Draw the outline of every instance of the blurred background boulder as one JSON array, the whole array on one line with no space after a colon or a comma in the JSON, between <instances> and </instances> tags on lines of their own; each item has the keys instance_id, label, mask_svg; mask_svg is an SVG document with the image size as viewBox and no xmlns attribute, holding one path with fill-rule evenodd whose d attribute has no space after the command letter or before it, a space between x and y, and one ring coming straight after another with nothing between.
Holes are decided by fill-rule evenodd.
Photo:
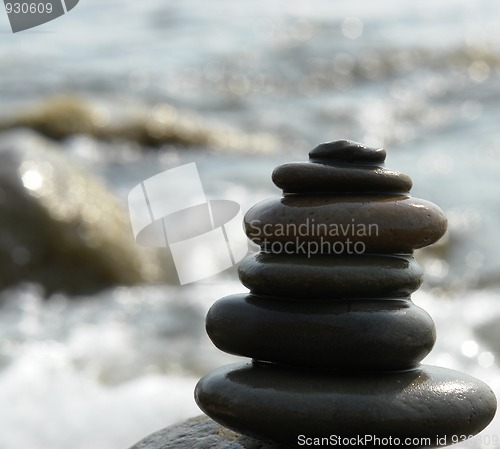
<instances>
[{"instance_id":1,"label":"blurred background boulder","mask_svg":"<svg viewBox=\"0 0 500 449\"><path fill-rule=\"evenodd\" d=\"M22 281L36 282L43 286L47 295L55 291L61 291L74 294L90 293L115 284L131 285L145 282L166 281L171 280L175 272L169 268L167 250L145 249L134 242L127 211L100 180L83 170L52 143L28 130L17 130L5 134L0 141L0 263L2 267L0 274L0 289Z\"/></svg>"},{"instance_id":2,"label":"blurred background boulder","mask_svg":"<svg viewBox=\"0 0 500 449\"><path fill-rule=\"evenodd\" d=\"M164 145L176 145L180 147L198 147L258 152L275 150L278 143L274 137L267 133L247 133L219 124L215 125L208 123L195 114L183 112L166 102L159 103L151 107L138 105L110 110L96 101L90 101L80 96L67 94L48 97L28 107L22 108L11 116L3 117L0 121L0 130L8 130L20 128L30 128L51 139L58 141L80 134L106 141L122 141L133 142L144 147L160 147Z\"/></svg>"}]
</instances>

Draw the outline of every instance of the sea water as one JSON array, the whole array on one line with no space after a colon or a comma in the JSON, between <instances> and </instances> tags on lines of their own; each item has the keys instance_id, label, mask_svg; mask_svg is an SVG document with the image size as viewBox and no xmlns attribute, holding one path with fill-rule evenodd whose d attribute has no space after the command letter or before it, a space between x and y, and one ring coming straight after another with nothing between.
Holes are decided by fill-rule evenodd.
<instances>
[{"instance_id":1,"label":"sea water","mask_svg":"<svg viewBox=\"0 0 500 449\"><path fill-rule=\"evenodd\" d=\"M189 150L168 146L153 151L128 143L101 143L87 136L74 136L61 143L61 149L107 183L123 202L135 184L161 171L195 161L209 199L233 199L246 211L253 203L279 193L269 178L276 164L305 157L309 148L323 141L346 138L388 148L388 167L408 173L414 180L412 194L438 203L449 217L449 231L436 250L418 254L425 268L425 284L412 298L435 319L438 337L436 347L423 362L461 370L484 380L500 395L500 261L498 177L500 169L500 3L495 0L419 1L267 1L240 2L187 0L182 2L146 0L139 2L84 0L66 16L32 31L10 35L6 15L0 14L0 118L5 118L52 95L73 94L95 103L112 116L123 109L150 108L166 104L217 129L227 127L246 133L267 133L278 145L253 153L201 148ZM222 295L244 291L233 271L189 286L155 285L112 288L91 297L71 298L58 293L46 300L39 286L25 283L0 293L0 449L126 448L151 432L199 413L192 396L197 378L216 367L236 359L215 349L204 333L204 315L211 304ZM472 449L498 446L500 423L498 417L481 435L461 445Z\"/></svg>"}]
</instances>

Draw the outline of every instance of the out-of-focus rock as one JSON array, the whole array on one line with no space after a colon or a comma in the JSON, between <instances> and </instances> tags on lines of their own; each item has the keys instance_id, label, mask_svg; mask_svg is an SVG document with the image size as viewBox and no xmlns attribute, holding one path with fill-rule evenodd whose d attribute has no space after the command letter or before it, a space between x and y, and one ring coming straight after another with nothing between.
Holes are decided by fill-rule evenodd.
<instances>
[{"instance_id":1,"label":"out-of-focus rock","mask_svg":"<svg viewBox=\"0 0 500 449\"><path fill-rule=\"evenodd\" d=\"M2 135L0 141L0 270L0 289L24 281L36 282L42 285L48 294L55 291L62 291L75 294L92 292L116 284L130 285L146 282L167 281L173 272L171 258L165 248L161 251L139 247L134 240L126 210L103 183L81 169L53 144L29 131L14 131Z\"/></svg>"},{"instance_id":2,"label":"out-of-focus rock","mask_svg":"<svg viewBox=\"0 0 500 449\"><path fill-rule=\"evenodd\" d=\"M86 134L94 136L104 133L107 123L102 113L97 109L74 97L66 96L63 96L50 99L25 110L17 116L12 119L3 126L7 128L23 127L30 128L45 136L55 140L60 140L75 134Z\"/></svg>"},{"instance_id":3,"label":"out-of-focus rock","mask_svg":"<svg viewBox=\"0 0 500 449\"><path fill-rule=\"evenodd\" d=\"M47 100L23 111L0 124L0 130L26 127L34 130L43 135L55 140L61 140L76 134L85 134L101 140L117 140L130 141L148 147L158 147L164 145L174 145L186 147L207 147L211 148L252 151L269 151L275 149L277 144L274 138L266 133L246 134L230 129L210 126L201 120L181 113L171 105L166 103L158 103L150 109L138 106L129 111L125 110L111 112L102 107L74 96L58 96Z\"/></svg>"}]
</instances>

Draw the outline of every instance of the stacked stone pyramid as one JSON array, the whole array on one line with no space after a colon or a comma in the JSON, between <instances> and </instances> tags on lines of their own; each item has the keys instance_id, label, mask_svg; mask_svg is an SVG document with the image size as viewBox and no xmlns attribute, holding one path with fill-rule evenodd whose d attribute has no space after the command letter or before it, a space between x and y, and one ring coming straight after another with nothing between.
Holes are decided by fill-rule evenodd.
<instances>
[{"instance_id":1,"label":"stacked stone pyramid","mask_svg":"<svg viewBox=\"0 0 500 449\"><path fill-rule=\"evenodd\" d=\"M419 364L433 347L436 337L434 323L428 314L411 301L410 296L422 283L422 270L413 257L413 251L436 242L446 231L446 219L442 211L430 202L408 196L413 182L408 176L384 168L385 150L342 140L319 145L309 153L310 161L289 163L277 167L273 174L273 182L284 191L284 196L263 201L248 211L244 219L247 236L261 247L261 251L246 258L239 267L240 280L251 292L232 295L215 302L207 316L207 333L221 351L253 359L249 362L224 367L202 378L196 388L195 396L199 406L208 416L229 429L260 440L276 442L290 448L326 441L376 447L391 444L409 447L434 447L452 444L458 437L477 434L490 422L496 411L496 399L489 387L480 381L460 372Z\"/></svg>"}]
</instances>

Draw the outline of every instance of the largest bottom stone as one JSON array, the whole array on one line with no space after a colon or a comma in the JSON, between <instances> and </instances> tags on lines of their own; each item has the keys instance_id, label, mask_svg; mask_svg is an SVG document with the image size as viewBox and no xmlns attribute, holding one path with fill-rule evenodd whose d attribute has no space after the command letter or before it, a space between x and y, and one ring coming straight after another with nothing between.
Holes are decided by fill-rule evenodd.
<instances>
[{"instance_id":1,"label":"largest bottom stone","mask_svg":"<svg viewBox=\"0 0 500 449\"><path fill-rule=\"evenodd\" d=\"M289 368L277 365L256 362L225 366L201 379L196 387L195 396L197 403L206 414L227 428L246 435L296 446L308 438L359 438L370 437L400 439L405 446L425 446L434 447L453 443L453 436L474 435L486 427L495 414L496 400L490 388L479 380L462 373L432 366L422 366L413 370L398 372L343 373L319 372ZM419 444L410 443L406 438L417 439Z\"/></svg>"}]
</instances>

